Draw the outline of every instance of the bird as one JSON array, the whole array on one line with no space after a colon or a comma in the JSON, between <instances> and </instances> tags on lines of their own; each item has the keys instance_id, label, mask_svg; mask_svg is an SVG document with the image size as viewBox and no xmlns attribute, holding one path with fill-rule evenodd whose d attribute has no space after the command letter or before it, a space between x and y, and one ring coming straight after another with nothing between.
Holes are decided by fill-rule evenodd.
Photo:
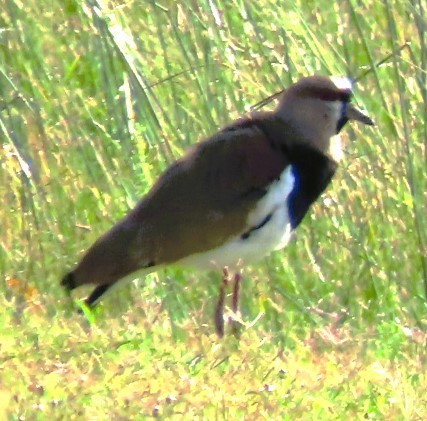
<instances>
[{"instance_id":1,"label":"bird","mask_svg":"<svg viewBox=\"0 0 427 421\"><path fill-rule=\"evenodd\" d=\"M258 111L233 121L208 138L195 144L187 153L168 167L144 197L120 220L88 249L74 269L62 278L61 284L69 293L79 286L91 284L96 286L84 302L89 308L94 307L108 290L122 280L147 274L169 265L184 266L207 270L223 269L224 275L215 312L216 332L221 337L224 333L224 303L226 287L230 280L229 272L235 272L232 309L234 314L238 312L240 284L240 268L286 246L311 207L330 183L338 169L339 160L331 150L341 131L350 120L373 126L374 122L367 114L352 104L353 88L351 80L345 77L314 75L302 78L281 91L278 105L271 111Z\"/></svg>"}]
</instances>

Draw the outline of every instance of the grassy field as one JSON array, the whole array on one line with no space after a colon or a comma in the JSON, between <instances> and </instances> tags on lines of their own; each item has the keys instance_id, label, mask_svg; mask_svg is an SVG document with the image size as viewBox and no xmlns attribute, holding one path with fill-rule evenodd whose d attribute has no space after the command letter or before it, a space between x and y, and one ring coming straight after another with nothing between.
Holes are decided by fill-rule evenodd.
<instances>
[{"instance_id":1,"label":"grassy field","mask_svg":"<svg viewBox=\"0 0 427 421\"><path fill-rule=\"evenodd\" d=\"M427 211L427 5L420 0L271 1L246 2L241 0L125 1L68 0L64 1L4 0L0 9L0 308L0 420L224 419L340 420L348 419L427 420ZM249 110L253 104L301 77L315 73L360 76L355 100L377 122L374 129L354 125L345 130L346 157L332 185L304 221L293 244L245 270L242 307L245 326L239 340L229 334L221 341L215 336L212 316L220 282L219 273L198 273L170 268L109 294L93 314L79 315L58 284L61 278L75 264L86 248L138 201L165 167L192 145ZM87 293L88 289L75 293L76 301Z\"/></svg>"}]
</instances>

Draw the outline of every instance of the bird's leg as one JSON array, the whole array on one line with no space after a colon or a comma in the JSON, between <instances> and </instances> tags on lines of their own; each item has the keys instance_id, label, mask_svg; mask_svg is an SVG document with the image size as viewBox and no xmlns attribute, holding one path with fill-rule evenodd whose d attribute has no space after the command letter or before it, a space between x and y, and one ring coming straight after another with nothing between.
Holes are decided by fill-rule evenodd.
<instances>
[{"instance_id":1,"label":"bird's leg","mask_svg":"<svg viewBox=\"0 0 427 421\"><path fill-rule=\"evenodd\" d=\"M233 317L231 320L231 324L232 332L236 337L239 333L241 324L239 321L240 317L239 308L240 295L241 281L242 277L240 272L236 272L234 278L234 282L232 298L232 305Z\"/></svg>"},{"instance_id":2,"label":"bird's leg","mask_svg":"<svg viewBox=\"0 0 427 421\"><path fill-rule=\"evenodd\" d=\"M241 277L241 273L237 272L234 277L234 283L232 301L232 309L233 313L237 313L239 310L240 291Z\"/></svg>"},{"instance_id":3,"label":"bird's leg","mask_svg":"<svg viewBox=\"0 0 427 421\"><path fill-rule=\"evenodd\" d=\"M220 289L220 293L219 297L215 311L215 323L217 335L220 337L224 337L224 309L225 303L226 289L229 283L229 274L226 266L223 271L223 280Z\"/></svg>"}]
</instances>

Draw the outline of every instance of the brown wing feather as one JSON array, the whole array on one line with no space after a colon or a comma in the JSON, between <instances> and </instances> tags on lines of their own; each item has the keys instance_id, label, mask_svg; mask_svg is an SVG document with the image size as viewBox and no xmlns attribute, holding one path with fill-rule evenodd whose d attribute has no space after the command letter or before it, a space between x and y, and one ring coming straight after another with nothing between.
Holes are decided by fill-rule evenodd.
<instances>
[{"instance_id":1,"label":"brown wing feather","mask_svg":"<svg viewBox=\"0 0 427 421\"><path fill-rule=\"evenodd\" d=\"M140 227L140 245L152 243L150 249L143 252L158 264L173 262L193 253L213 249L232 236L245 232L248 214L254 207L257 200L265 194L267 185L279 177L287 163L283 155L275 153L264 133L254 126L233 131L224 131L198 146L164 174L147 197L141 201L129 218L137 222Z\"/></svg>"},{"instance_id":2,"label":"brown wing feather","mask_svg":"<svg viewBox=\"0 0 427 421\"><path fill-rule=\"evenodd\" d=\"M288 164L287 158L272 147L270 141L252 119L239 121L196 147L167 170L149 192L128 215L95 243L88 251L74 272L74 278L77 285L88 283L102 284L111 283L139 269L174 262L194 253L215 248L231 237L243 233L248 229L246 223L249 212L254 208L257 200L265 194L266 188L273 180L277 179Z\"/></svg>"}]
</instances>

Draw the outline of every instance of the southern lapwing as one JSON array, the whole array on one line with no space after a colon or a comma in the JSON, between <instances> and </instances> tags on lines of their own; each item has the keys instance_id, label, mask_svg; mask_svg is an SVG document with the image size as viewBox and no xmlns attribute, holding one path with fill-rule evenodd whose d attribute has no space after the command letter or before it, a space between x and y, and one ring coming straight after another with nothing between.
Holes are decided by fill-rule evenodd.
<instances>
[{"instance_id":1,"label":"southern lapwing","mask_svg":"<svg viewBox=\"0 0 427 421\"><path fill-rule=\"evenodd\" d=\"M91 246L75 269L63 278L61 284L69 291L86 284L97 285L85 302L92 307L108 289L122 279L138 271L145 274L171 264L184 265L207 269L224 268L235 271L242 265L257 261L271 252L285 247L312 204L330 183L338 164L330 150L333 140L349 120L355 120L373 126L372 120L351 104L352 88L349 79L314 76L303 78L282 92L278 106L271 112L255 113L232 123L196 146L167 169L147 194L129 213ZM216 311L216 326L219 336L224 332L223 310L225 294L223 283ZM232 310L237 313L240 274L236 272ZM225 284L229 274L226 269L224 275Z\"/></svg>"}]
</instances>

